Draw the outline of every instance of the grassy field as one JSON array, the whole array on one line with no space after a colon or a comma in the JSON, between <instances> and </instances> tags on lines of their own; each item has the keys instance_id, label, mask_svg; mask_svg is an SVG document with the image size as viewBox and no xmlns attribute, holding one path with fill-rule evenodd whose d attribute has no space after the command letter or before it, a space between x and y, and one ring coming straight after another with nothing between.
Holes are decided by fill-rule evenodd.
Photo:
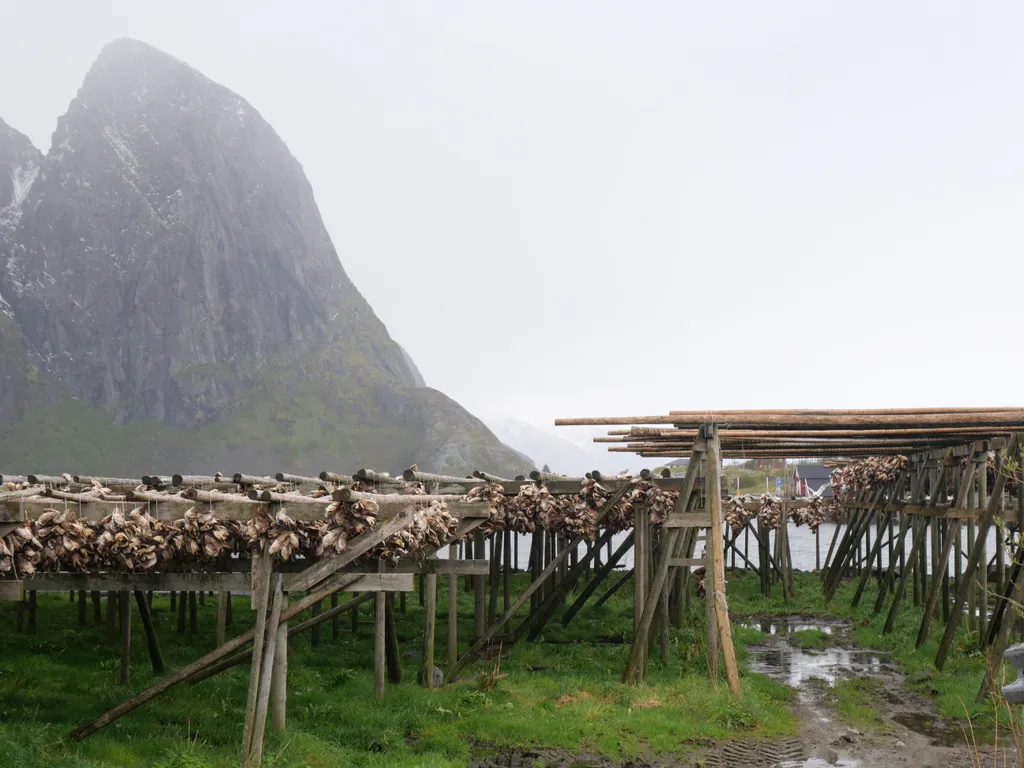
<instances>
[{"instance_id":1,"label":"grassy field","mask_svg":"<svg viewBox=\"0 0 1024 768\"><path fill-rule=\"evenodd\" d=\"M588 749L621 758L647 753L679 752L692 740L789 734L798 727L785 706L792 692L745 667L746 646L764 639L760 630L734 627L744 694L736 700L723 684L716 689L706 683L702 610L695 610L682 630L673 630L671 662L667 667L652 659L648 685L629 688L618 683L628 650L632 597L628 586L602 607L585 609L567 629L554 620L540 642L516 644L502 661L496 685L486 682L497 660L472 665L457 682L433 693L415 685L424 616L414 593L409 595L407 614L397 616L405 682L388 686L383 702L372 699L372 610L365 604L359 631L353 635L348 616L342 617L340 636L333 640L329 623L324 625L320 646L312 649L308 634L290 640L288 731L284 737L268 737L264 764L280 766L465 766L473 741L495 745L538 745ZM78 744L62 738L73 727L123 700L129 691L115 683L116 658L102 627L79 627L67 595L41 597L36 635L13 633L14 604L0 604L0 752L8 764L20 766L228 766L237 764L249 667L241 666L194 686L181 686ZM851 612L847 586L825 607L815 575L799 575L797 601L761 598L753 574L729 579L730 608L736 615L800 613L852 618L855 638L866 646L891 650L924 690L935 690L943 714L962 715L961 698L983 720L986 708L972 704L985 660L965 632L945 671L928 674L935 641L913 652L916 610L908 606L892 635L882 637L868 607ZM199 612L199 633L178 635L166 596L157 596L154 604L159 635L172 670L212 649L216 608L211 598ZM153 682L140 625L133 627L133 692ZM460 637L472 632L472 596L459 595ZM252 622L246 599L237 599L231 633L239 633ZM438 658L445 658L446 616L438 615ZM862 709L870 692L853 687L846 698ZM810 632L802 640L811 645L828 642Z\"/></svg>"}]
</instances>

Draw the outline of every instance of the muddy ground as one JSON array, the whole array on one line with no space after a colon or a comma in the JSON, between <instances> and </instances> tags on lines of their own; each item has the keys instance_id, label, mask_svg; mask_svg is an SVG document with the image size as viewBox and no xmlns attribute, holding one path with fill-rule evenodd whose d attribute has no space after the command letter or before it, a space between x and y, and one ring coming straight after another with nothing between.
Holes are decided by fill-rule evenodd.
<instances>
[{"instance_id":1,"label":"muddy ground","mask_svg":"<svg viewBox=\"0 0 1024 768\"><path fill-rule=\"evenodd\" d=\"M793 711L801 725L798 736L773 740L735 739L723 743L695 744L682 755L665 755L619 763L594 754L551 749L492 748L479 744L473 746L472 768L785 768L888 768L895 765L919 768L972 768L978 764L993 765L993 747L982 747L979 754L968 747L960 724L940 719L932 702L904 686L904 677L885 653L856 647L849 639L847 622L792 616L745 620L768 634L765 643L750 648L750 668L794 689ZM880 720L870 728L857 729L836 716L832 686L841 679L864 678L871 680L872 706ZM790 638L794 631L815 629L833 636L828 648L801 650ZM1001 744L995 765L1016 765L1012 744Z\"/></svg>"}]
</instances>

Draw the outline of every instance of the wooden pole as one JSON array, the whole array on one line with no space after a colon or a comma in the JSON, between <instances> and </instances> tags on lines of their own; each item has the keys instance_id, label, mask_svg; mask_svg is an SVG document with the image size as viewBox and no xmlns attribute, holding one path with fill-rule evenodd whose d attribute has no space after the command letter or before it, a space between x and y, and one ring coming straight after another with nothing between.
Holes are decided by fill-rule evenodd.
<instances>
[{"instance_id":1,"label":"wooden pole","mask_svg":"<svg viewBox=\"0 0 1024 768\"><path fill-rule=\"evenodd\" d=\"M268 626L268 636L261 666L258 694L255 703L255 714L253 731L247 759L243 754L243 768L250 766L260 766L262 761L263 738L265 729L271 689L271 684L278 632L276 628L279 624L283 604L282 575L278 573Z\"/></svg>"},{"instance_id":2,"label":"wooden pole","mask_svg":"<svg viewBox=\"0 0 1024 768\"><path fill-rule=\"evenodd\" d=\"M252 628L188 665L69 733L68 738L78 740L85 738L175 686L202 674L213 665L254 640L256 629ZM281 620L288 620L298 615L317 600L357 582L361 577L355 574L344 574L326 581L322 587L312 594L300 600L286 611L282 611ZM350 609L350 604L366 598L361 597L339 606L340 611ZM308 620L298 627L290 629L289 633L308 628ZM329 618L329 612L323 615L324 619Z\"/></svg>"},{"instance_id":3,"label":"wooden pole","mask_svg":"<svg viewBox=\"0 0 1024 768\"><path fill-rule=\"evenodd\" d=\"M437 586L437 573L431 572L424 575L425 585L425 612L424 643L422 677L422 683L429 689L434 688L434 668L436 612Z\"/></svg>"},{"instance_id":4,"label":"wooden pole","mask_svg":"<svg viewBox=\"0 0 1024 768\"><path fill-rule=\"evenodd\" d=\"M922 619L917 638L916 647L920 648L928 636L938 599L941 585L941 580L934 578L937 569L933 569L933 577L925 604ZM965 506L967 502L967 493L972 481L975 465L972 449L972 456L968 459L955 507L960 508ZM953 542L960 532L960 519L954 519L952 529L947 537L946 545L940 559L943 564L948 563L949 556ZM970 578L964 580L964 584L969 584Z\"/></svg>"},{"instance_id":5,"label":"wooden pole","mask_svg":"<svg viewBox=\"0 0 1024 768\"><path fill-rule=\"evenodd\" d=\"M148 599L142 591L135 590L134 595L143 627L154 675L164 674L165 666L154 624Z\"/></svg>"},{"instance_id":6,"label":"wooden pole","mask_svg":"<svg viewBox=\"0 0 1024 768\"><path fill-rule=\"evenodd\" d=\"M448 665L449 669L455 666L458 660L458 636L457 613L457 601L458 579L453 572L449 577L448 604ZM449 560L457 560L456 548L453 542L449 547Z\"/></svg>"},{"instance_id":7,"label":"wooden pole","mask_svg":"<svg viewBox=\"0 0 1024 768\"><path fill-rule=\"evenodd\" d=\"M228 604L228 593L224 591L219 591L217 601L216 632L216 647L223 645L226 639L227 618Z\"/></svg>"},{"instance_id":8,"label":"wooden pole","mask_svg":"<svg viewBox=\"0 0 1024 768\"><path fill-rule=\"evenodd\" d=\"M650 586L649 595L640 594L634 578L634 634L632 647L622 677L624 683L638 682L643 679L644 659L648 645L648 634L668 576L669 567L680 529L672 528L660 548L658 560ZM694 502L693 490L697 479L702 451L692 451L681 491L676 500L673 513L681 514L691 510ZM643 505L635 510L634 535L643 536L642 520L646 524L649 512ZM634 560L634 575L642 570L638 547Z\"/></svg>"},{"instance_id":9,"label":"wooden pole","mask_svg":"<svg viewBox=\"0 0 1024 768\"><path fill-rule=\"evenodd\" d=\"M314 648L319 646L320 636L320 626L319 624L312 629L310 637L310 645ZM322 603L318 601L319 602L314 603L311 609L311 617L318 617L322 612Z\"/></svg>"},{"instance_id":10,"label":"wooden pole","mask_svg":"<svg viewBox=\"0 0 1024 768\"><path fill-rule=\"evenodd\" d=\"M287 691L288 649L289 628L287 620L278 623L276 631L276 643L274 649L271 679L271 731L276 734L283 734L286 730ZM281 601L282 609L287 607L288 599L286 595L282 595ZM336 604L336 594L332 603Z\"/></svg>"},{"instance_id":11,"label":"wooden pole","mask_svg":"<svg viewBox=\"0 0 1024 768\"><path fill-rule=\"evenodd\" d=\"M384 697L385 683L385 669L386 665L385 654L385 609L385 593L377 592L374 596L375 617L374 674L374 697L379 700Z\"/></svg>"},{"instance_id":12,"label":"wooden pole","mask_svg":"<svg viewBox=\"0 0 1024 768\"><path fill-rule=\"evenodd\" d=\"M567 625L579 611L600 585L614 569L626 552L633 546L634 532L630 531L626 538L622 541L615 551L602 566L595 577L589 582L561 617L562 625Z\"/></svg>"},{"instance_id":13,"label":"wooden pole","mask_svg":"<svg viewBox=\"0 0 1024 768\"><path fill-rule=\"evenodd\" d=\"M946 624L945 630L935 658L935 665L939 671L943 668L949 648L959 624L968 595L969 590L973 588L975 576L978 572L979 566L984 570L987 566L987 562L984 558L985 546L988 531L999 506L1005 483L1005 473L1002 472L1003 454L997 454L996 480L978 529L978 536L966 566L957 596L956 604ZM1018 444L1018 434L1014 433L1006 449L1006 456L1013 456ZM984 465L981 466L981 475L986 474ZM921 636L918 637L918 647L921 643ZM982 605L980 610L985 611L986 607ZM984 492L985 486L983 482L981 487Z\"/></svg>"},{"instance_id":14,"label":"wooden pole","mask_svg":"<svg viewBox=\"0 0 1024 768\"><path fill-rule=\"evenodd\" d=\"M131 605L128 591L117 592L120 611L120 652L119 683L126 686L130 684L131 649Z\"/></svg>"},{"instance_id":15,"label":"wooden pole","mask_svg":"<svg viewBox=\"0 0 1024 768\"><path fill-rule=\"evenodd\" d=\"M499 530L493 533L490 540L491 544L490 549L491 557L489 573L489 599L487 609L487 625L492 624L497 616L497 611L501 585L500 578L502 564L501 559L503 532Z\"/></svg>"},{"instance_id":16,"label":"wooden pole","mask_svg":"<svg viewBox=\"0 0 1024 768\"><path fill-rule=\"evenodd\" d=\"M386 592L385 597L385 644L386 662L388 681L394 684L399 684L402 680L402 672L395 617L394 592Z\"/></svg>"},{"instance_id":17,"label":"wooden pole","mask_svg":"<svg viewBox=\"0 0 1024 768\"><path fill-rule=\"evenodd\" d=\"M257 611L248 690L246 714L243 727L242 754L243 765L247 762L252 750L262 660L265 641L267 618L270 596L270 585L273 566L273 559L268 550L268 545L264 544L259 561L253 565L260 569L256 577L256 585L253 596Z\"/></svg>"},{"instance_id":18,"label":"wooden pole","mask_svg":"<svg viewBox=\"0 0 1024 768\"><path fill-rule=\"evenodd\" d=\"M718 430L714 424L707 428L711 433L708 438L706 489L712 524L709 530L711 589L707 594L707 599L713 603L717 620L718 642L721 647L728 685L734 695L740 696L740 687L738 670L732 638L726 600L720 482L721 474L721 460ZM783 519L782 526L787 525Z\"/></svg>"},{"instance_id":19,"label":"wooden pole","mask_svg":"<svg viewBox=\"0 0 1024 768\"><path fill-rule=\"evenodd\" d=\"M478 638L485 631L487 623L486 594L486 582L483 576L478 575L473 577L474 599L474 633ZM486 556L484 532L478 528L474 533L474 560L484 560Z\"/></svg>"},{"instance_id":20,"label":"wooden pole","mask_svg":"<svg viewBox=\"0 0 1024 768\"><path fill-rule=\"evenodd\" d=\"M893 589L896 564L896 560L890 548L890 555L887 570L879 589L873 612L879 614L883 606L888 592ZM924 471L917 471L912 485L910 503L916 506L921 506L925 484L925 475ZM906 536L910 528L911 515L901 513L898 538L895 549L899 551L902 560ZM945 468L941 476L945 478ZM903 572L901 568L901 576Z\"/></svg>"},{"instance_id":21,"label":"wooden pole","mask_svg":"<svg viewBox=\"0 0 1024 768\"><path fill-rule=\"evenodd\" d=\"M511 530L507 530L504 534L503 539L504 550L502 580L503 602L503 611L507 611L510 604L510 573L513 566L512 555L512 537L518 540L518 536ZM516 556L518 556L518 546L516 546Z\"/></svg>"}]
</instances>

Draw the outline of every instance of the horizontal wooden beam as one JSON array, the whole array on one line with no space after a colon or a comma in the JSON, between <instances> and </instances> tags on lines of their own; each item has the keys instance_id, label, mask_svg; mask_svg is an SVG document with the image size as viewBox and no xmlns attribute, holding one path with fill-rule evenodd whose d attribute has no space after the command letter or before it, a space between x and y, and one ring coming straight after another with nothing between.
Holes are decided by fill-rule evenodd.
<instances>
[{"instance_id":1,"label":"horizontal wooden beam","mask_svg":"<svg viewBox=\"0 0 1024 768\"><path fill-rule=\"evenodd\" d=\"M247 594L251 588L250 573L214 573L194 572L172 573L61 573L39 573L22 582L26 589L44 592L62 592L71 590L104 591L139 590L148 591L229 591L238 594ZM375 591L414 591L413 573L368 573L362 574L359 579L344 587L344 591L370 592ZM288 592L291 581L299 576L296 572L283 575L284 590Z\"/></svg>"},{"instance_id":2,"label":"horizontal wooden beam","mask_svg":"<svg viewBox=\"0 0 1024 768\"><path fill-rule=\"evenodd\" d=\"M0 501L0 522L18 521L26 519L34 519L47 508L62 509L72 506L80 517L91 520L101 520L114 511L131 509L137 506L144 506L148 513L160 520L180 520L187 510L194 507L203 511L210 511L220 520L250 520L259 509L270 513L270 504L239 497L237 501L221 501L210 503L185 499L179 496L173 496L162 502L147 501L110 502L92 499L81 502L69 502L52 498L38 496L4 502ZM455 518L488 518L492 513L492 507L489 503L456 501L447 503L449 513ZM325 520L325 504L299 504L287 507L288 515L294 520L304 522ZM380 509L379 517L384 520L397 513L399 505L409 509L415 501L406 504L386 505ZM403 498L412 500L423 497L408 496Z\"/></svg>"},{"instance_id":3,"label":"horizontal wooden beam","mask_svg":"<svg viewBox=\"0 0 1024 768\"><path fill-rule=\"evenodd\" d=\"M707 565L707 561L703 558L695 558L673 557L669 559L668 565L671 567L704 567Z\"/></svg>"},{"instance_id":4,"label":"horizontal wooden beam","mask_svg":"<svg viewBox=\"0 0 1024 768\"><path fill-rule=\"evenodd\" d=\"M703 528L707 528L711 526L712 522L710 513L705 513L700 512L696 513L670 513L664 523L665 527L672 528L676 527Z\"/></svg>"},{"instance_id":5,"label":"horizontal wooden beam","mask_svg":"<svg viewBox=\"0 0 1024 768\"><path fill-rule=\"evenodd\" d=\"M24 582L19 580L4 579L0 581L0 601L21 601L25 599L24 588Z\"/></svg>"}]
</instances>

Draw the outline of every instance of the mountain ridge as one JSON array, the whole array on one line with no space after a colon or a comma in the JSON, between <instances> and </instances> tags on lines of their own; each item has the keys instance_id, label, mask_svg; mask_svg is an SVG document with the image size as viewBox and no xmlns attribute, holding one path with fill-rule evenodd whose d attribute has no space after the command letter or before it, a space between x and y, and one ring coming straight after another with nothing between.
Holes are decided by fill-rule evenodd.
<instances>
[{"instance_id":1,"label":"mountain ridge","mask_svg":"<svg viewBox=\"0 0 1024 768\"><path fill-rule=\"evenodd\" d=\"M0 311L0 425L36 424L19 450L59 456L64 444L79 444L63 425L49 423L45 409L55 408L72 429L80 421L98 435L94 411L105 413L118 426L146 423L150 432L161 433L170 453L165 460L253 461L246 471L275 471L285 460L306 462L318 450L325 460L399 468L404 461L439 470L468 472L471 461L493 461L495 471L522 471L528 464L456 403L424 387L418 371L344 271L301 165L273 129L247 101L182 62L142 42L123 38L104 46L58 125L46 156L4 123L0 125L0 210L9 212L0 231ZM151 449L128 428L123 451L112 445L91 458L130 465ZM21 455L2 440L0 458L6 468ZM178 432L199 441L176 449ZM37 163L29 184L26 157ZM431 408L446 414L440 424Z\"/></svg>"}]
</instances>

